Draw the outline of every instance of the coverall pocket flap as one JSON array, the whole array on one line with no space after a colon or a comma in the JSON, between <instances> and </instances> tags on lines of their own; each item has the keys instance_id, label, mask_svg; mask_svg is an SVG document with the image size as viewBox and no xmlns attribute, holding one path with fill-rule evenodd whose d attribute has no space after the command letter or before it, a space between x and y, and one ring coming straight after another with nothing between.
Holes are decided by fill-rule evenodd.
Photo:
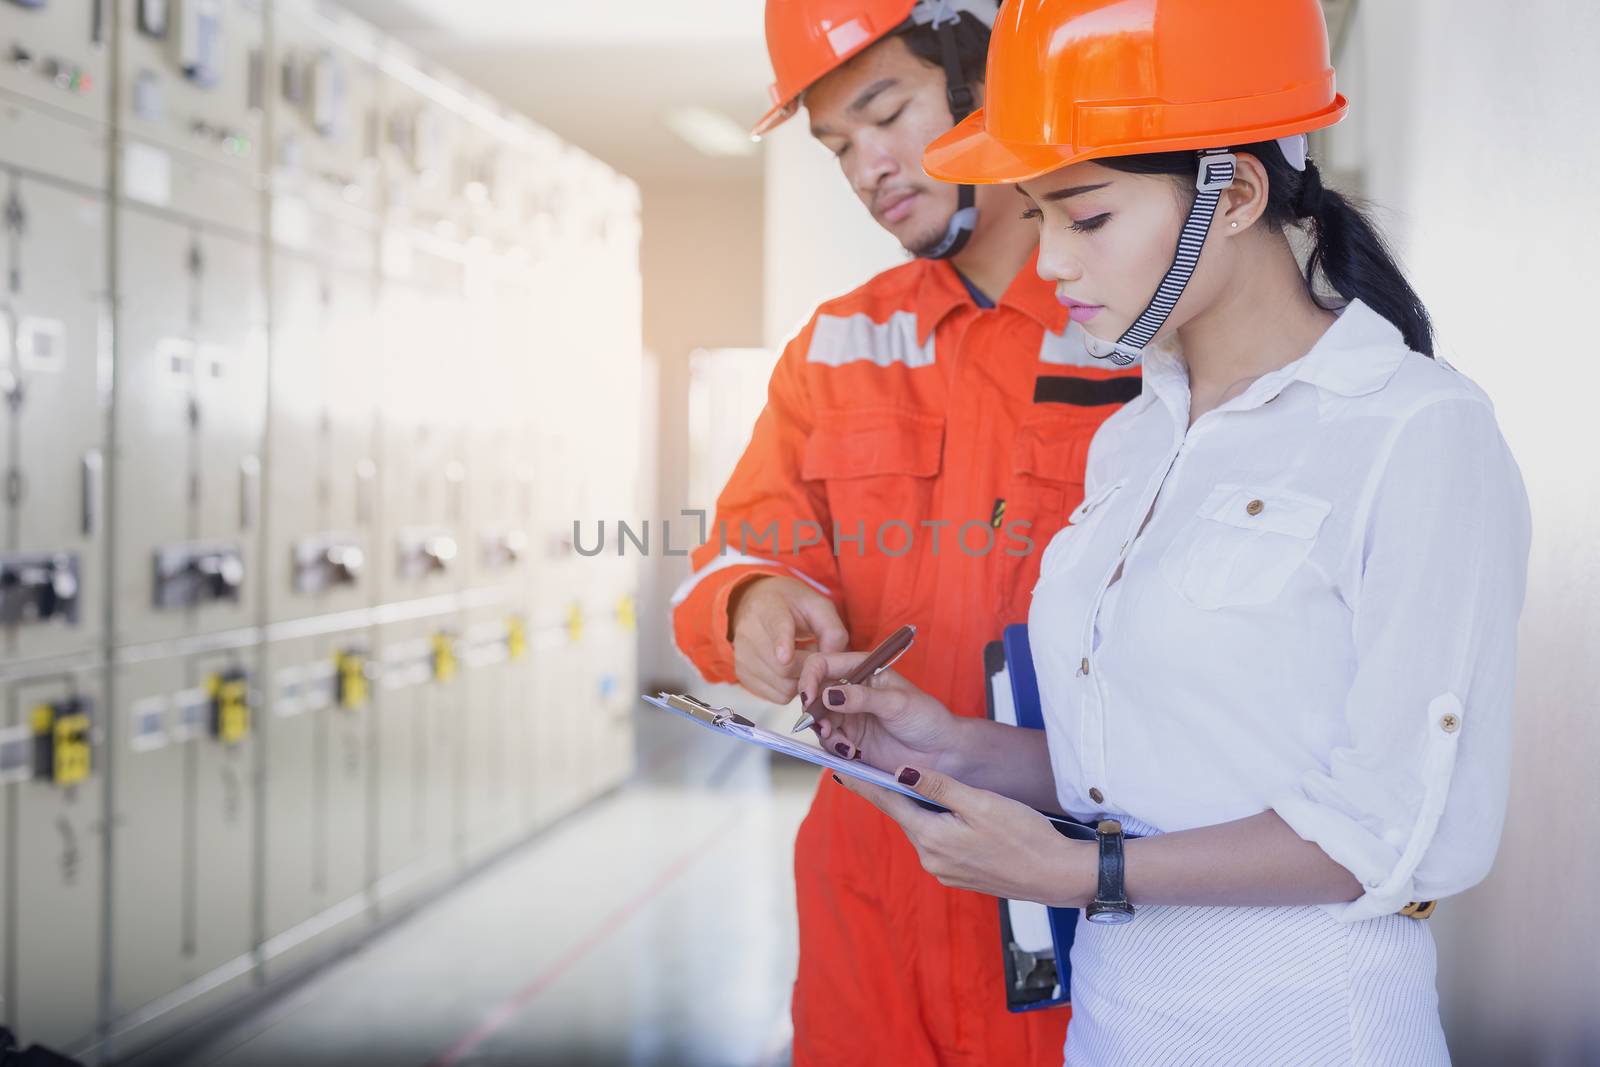
<instances>
[{"instance_id":1,"label":"coverall pocket flap","mask_svg":"<svg viewBox=\"0 0 1600 1067\"><path fill-rule=\"evenodd\" d=\"M1082 485L1088 450L1093 430L1085 427L1082 419L1068 420L1064 419L1057 422L1023 426L1019 428L1013 451L1013 470L1052 482Z\"/></svg>"},{"instance_id":2,"label":"coverall pocket flap","mask_svg":"<svg viewBox=\"0 0 1600 1067\"><path fill-rule=\"evenodd\" d=\"M826 480L884 475L933 476L940 471L945 424L941 416L880 410L825 413L819 417L818 424L806 442L801 474L805 480Z\"/></svg>"}]
</instances>

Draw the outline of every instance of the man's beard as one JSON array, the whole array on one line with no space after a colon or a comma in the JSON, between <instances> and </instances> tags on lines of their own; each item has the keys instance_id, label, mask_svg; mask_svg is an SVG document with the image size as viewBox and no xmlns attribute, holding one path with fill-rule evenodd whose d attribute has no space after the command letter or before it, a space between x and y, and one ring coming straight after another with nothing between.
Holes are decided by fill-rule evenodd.
<instances>
[{"instance_id":1,"label":"man's beard","mask_svg":"<svg viewBox=\"0 0 1600 1067\"><path fill-rule=\"evenodd\" d=\"M915 239L902 242L904 249L912 255L920 257L927 257L940 248L946 240L949 227L948 218L944 223L928 228L924 234L918 235Z\"/></svg>"}]
</instances>

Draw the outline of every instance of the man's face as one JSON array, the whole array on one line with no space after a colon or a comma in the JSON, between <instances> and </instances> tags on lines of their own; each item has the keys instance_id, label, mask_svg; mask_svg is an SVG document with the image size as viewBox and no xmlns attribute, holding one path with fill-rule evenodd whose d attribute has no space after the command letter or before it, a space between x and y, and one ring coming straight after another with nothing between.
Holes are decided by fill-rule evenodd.
<instances>
[{"instance_id":1,"label":"man's face","mask_svg":"<svg viewBox=\"0 0 1600 1067\"><path fill-rule=\"evenodd\" d=\"M946 80L942 70L918 60L898 37L890 37L873 45L810 87L804 98L813 135L835 155L852 188L878 222L912 252L935 245L945 237L949 219L958 207L958 187L931 179L922 171L921 158L927 144L954 125L946 97Z\"/></svg>"}]
</instances>

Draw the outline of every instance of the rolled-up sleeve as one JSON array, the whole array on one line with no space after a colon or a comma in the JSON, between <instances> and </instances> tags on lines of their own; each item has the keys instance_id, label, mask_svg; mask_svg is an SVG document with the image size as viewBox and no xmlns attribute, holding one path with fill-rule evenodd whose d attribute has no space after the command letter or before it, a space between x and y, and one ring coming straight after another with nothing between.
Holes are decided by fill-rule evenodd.
<instances>
[{"instance_id":1,"label":"rolled-up sleeve","mask_svg":"<svg viewBox=\"0 0 1600 1067\"><path fill-rule=\"evenodd\" d=\"M1525 590L1531 524L1523 481L1486 401L1464 397L1432 402L1401 422L1364 498L1353 606L1356 670L1337 741L1325 765L1302 775L1270 805L1301 837L1315 843L1359 880L1366 892L1352 902L1327 906L1335 917L1349 922L1395 912L1410 901L1440 899L1480 882L1491 867L1504 820L1510 762L1516 630Z\"/></svg>"}]
</instances>

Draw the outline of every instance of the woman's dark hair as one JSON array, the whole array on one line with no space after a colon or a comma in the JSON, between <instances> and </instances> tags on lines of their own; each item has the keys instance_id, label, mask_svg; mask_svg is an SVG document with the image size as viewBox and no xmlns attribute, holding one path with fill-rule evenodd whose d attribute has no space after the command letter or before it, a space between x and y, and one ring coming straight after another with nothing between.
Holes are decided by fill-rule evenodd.
<instances>
[{"instance_id":1,"label":"woman's dark hair","mask_svg":"<svg viewBox=\"0 0 1600 1067\"><path fill-rule=\"evenodd\" d=\"M1241 147L1234 150L1258 158L1268 174L1269 190L1263 221L1276 228L1305 224L1314 243L1306 268L1308 293L1321 305L1316 285L1319 272L1330 288L1346 300L1361 300L1400 330L1408 347L1431 358L1434 354L1433 330L1429 314L1401 270L1383 237L1364 211L1340 193L1324 187L1316 164L1308 160L1303 173L1290 166L1276 140ZM1196 153L1183 151L1099 159L1103 166L1126 173L1174 176L1190 180L1189 193L1197 167Z\"/></svg>"},{"instance_id":2,"label":"woman's dark hair","mask_svg":"<svg viewBox=\"0 0 1600 1067\"><path fill-rule=\"evenodd\" d=\"M964 78L968 86L985 81L987 56L991 32L984 23L968 12L961 12L955 29L956 49ZM943 54L939 31L930 26L909 23L897 33L914 57L931 66L943 68Z\"/></svg>"}]
</instances>

